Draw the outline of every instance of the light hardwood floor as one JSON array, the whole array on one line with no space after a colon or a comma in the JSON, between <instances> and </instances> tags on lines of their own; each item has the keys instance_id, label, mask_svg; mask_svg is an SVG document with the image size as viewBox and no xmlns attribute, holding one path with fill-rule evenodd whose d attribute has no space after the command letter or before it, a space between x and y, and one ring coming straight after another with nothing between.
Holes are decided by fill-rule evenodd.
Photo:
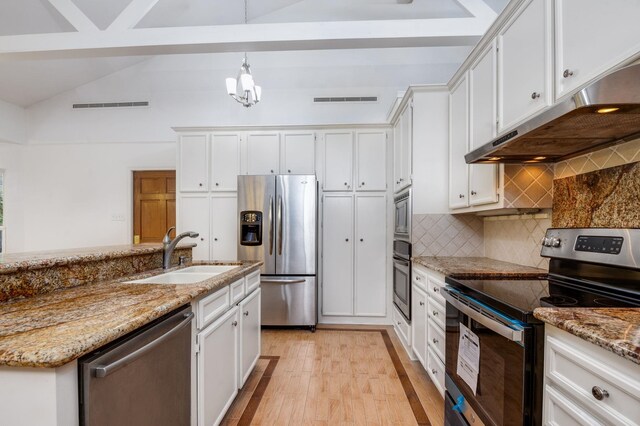
<instances>
[{"instance_id":1,"label":"light hardwood floor","mask_svg":"<svg viewBox=\"0 0 640 426\"><path fill-rule=\"evenodd\" d=\"M262 330L262 355L271 359L259 359L257 366L231 407L222 424L228 425L390 425L443 424L443 400L419 363L410 361L391 327L346 327L326 326L313 333L303 330ZM409 379L402 382L400 375ZM414 399L413 409L409 399ZM386 330L385 334L374 330Z\"/></svg>"}]
</instances>

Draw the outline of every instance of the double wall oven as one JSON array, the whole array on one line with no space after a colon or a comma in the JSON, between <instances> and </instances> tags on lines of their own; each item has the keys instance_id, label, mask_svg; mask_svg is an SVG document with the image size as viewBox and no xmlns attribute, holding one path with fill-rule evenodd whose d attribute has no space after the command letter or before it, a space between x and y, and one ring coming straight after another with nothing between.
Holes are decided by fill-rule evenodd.
<instances>
[{"instance_id":1,"label":"double wall oven","mask_svg":"<svg viewBox=\"0 0 640 426\"><path fill-rule=\"evenodd\" d=\"M549 275L532 280L464 279L446 278L446 372L445 425L538 425L543 423L542 414L544 324L533 316L533 310L540 307L640 307L640 229L594 229L549 229L543 241L541 255L550 258ZM477 350L471 352L478 358L472 363L466 364L468 357L466 341L473 342Z\"/></svg>"},{"instance_id":2,"label":"double wall oven","mask_svg":"<svg viewBox=\"0 0 640 426\"><path fill-rule=\"evenodd\" d=\"M398 194L394 198L394 207L395 211L394 218L393 268L393 299L394 303L409 322L411 319L411 218L412 213L411 202L411 189L409 188Z\"/></svg>"}]
</instances>

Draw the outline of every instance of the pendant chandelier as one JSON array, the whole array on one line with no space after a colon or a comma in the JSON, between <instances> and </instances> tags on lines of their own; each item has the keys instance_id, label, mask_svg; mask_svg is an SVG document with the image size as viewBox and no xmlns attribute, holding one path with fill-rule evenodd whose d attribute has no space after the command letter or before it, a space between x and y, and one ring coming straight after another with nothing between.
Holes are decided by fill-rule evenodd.
<instances>
[{"instance_id":1,"label":"pendant chandelier","mask_svg":"<svg viewBox=\"0 0 640 426\"><path fill-rule=\"evenodd\" d=\"M226 81L227 92L231 97L244 106L248 108L258 103L261 99L261 87L256 85L252 76L246 52L239 72L237 78L227 78ZM247 0L244 0L244 21L247 25Z\"/></svg>"}]
</instances>

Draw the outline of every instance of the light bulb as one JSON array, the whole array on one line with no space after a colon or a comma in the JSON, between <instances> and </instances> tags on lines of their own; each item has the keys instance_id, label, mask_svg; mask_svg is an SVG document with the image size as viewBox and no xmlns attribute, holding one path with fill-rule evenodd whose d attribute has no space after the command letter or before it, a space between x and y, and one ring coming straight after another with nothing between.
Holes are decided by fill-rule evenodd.
<instances>
[{"instance_id":1,"label":"light bulb","mask_svg":"<svg viewBox=\"0 0 640 426\"><path fill-rule=\"evenodd\" d=\"M256 86L254 87L255 91L255 97L256 103L260 101L261 99L261 91L262 93L261 86Z\"/></svg>"},{"instance_id":2,"label":"light bulb","mask_svg":"<svg viewBox=\"0 0 640 426\"><path fill-rule=\"evenodd\" d=\"M227 91L229 95L235 95L236 93L237 86L237 82L235 78L226 78L226 83Z\"/></svg>"}]
</instances>

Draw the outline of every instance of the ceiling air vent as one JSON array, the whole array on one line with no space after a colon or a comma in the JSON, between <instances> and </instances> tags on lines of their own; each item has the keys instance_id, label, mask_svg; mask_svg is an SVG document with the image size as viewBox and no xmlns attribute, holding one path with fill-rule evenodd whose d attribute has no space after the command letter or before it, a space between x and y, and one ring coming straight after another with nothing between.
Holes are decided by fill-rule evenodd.
<instances>
[{"instance_id":1,"label":"ceiling air vent","mask_svg":"<svg viewBox=\"0 0 640 426\"><path fill-rule=\"evenodd\" d=\"M332 103L353 102L377 102L379 97L373 96L369 96L365 97L314 97L314 103Z\"/></svg>"},{"instance_id":2,"label":"ceiling air vent","mask_svg":"<svg viewBox=\"0 0 640 426\"><path fill-rule=\"evenodd\" d=\"M149 106L149 101L141 101L139 102L121 102L99 103L89 103L73 104L73 109L103 108L108 108L131 107L145 107Z\"/></svg>"}]
</instances>

